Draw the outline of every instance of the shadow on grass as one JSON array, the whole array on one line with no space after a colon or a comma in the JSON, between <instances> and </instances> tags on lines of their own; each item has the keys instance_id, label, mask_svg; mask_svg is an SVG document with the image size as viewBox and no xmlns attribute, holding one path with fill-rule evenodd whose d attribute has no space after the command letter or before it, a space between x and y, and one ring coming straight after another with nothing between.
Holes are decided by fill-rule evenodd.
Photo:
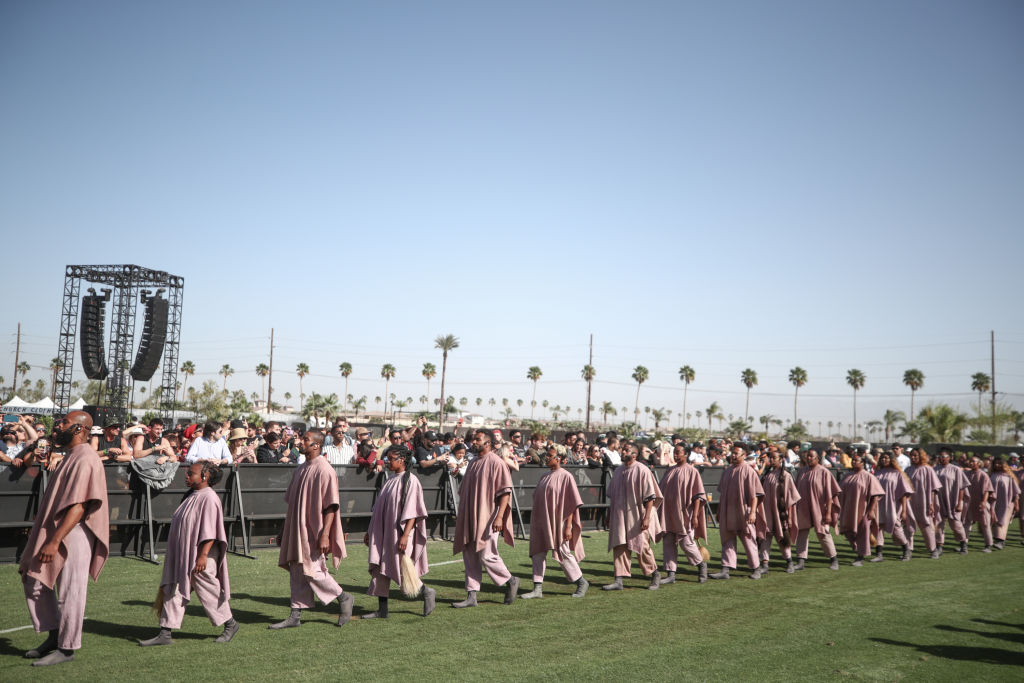
<instances>
[{"instance_id":1,"label":"shadow on grass","mask_svg":"<svg viewBox=\"0 0 1024 683\"><path fill-rule=\"evenodd\" d=\"M239 610L233 604L231 608L232 615L239 623L246 624L254 624L265 623L269 618L267 614L245 610ZM206 614L201 605L197 603L193 600L186 608L186 615L205 618ZM120 603L127 606L137 606L150 607L151 603L146 601L138 600L127 600Z\"/></svg>"},{"instance_id":2,"label":"shadow on grass","mask_svg":"<svg viewBox=\"0 0 1024 683\"><path fill-rule=\"evenodd\" d=\"M0 656L5 655L11 655L19 657L23 656L23 655L26 650L15 648L12 644L10 639L6 638L0 638Z\"/></svg>"},{"instance_id":3,"label":"shadow on grass","mask_svg":"<svg viewBox=\"0 0 1024 683\"><path fill-rule=\"evenodd\" d=\"M988 632L962 628L948 625L936 625L934 628L950 632L972 634L986 638L998 639L1020 644L1024 644L1024 634L1012 633L1004 633Z\"/></svg>"},{"instance_id":4,"label":"shadow on grass","mask_svg":"<svg viewBox=\"0 0 1024 683\"><path fill-rule=\"evenodd\" d=\"M88 618L83 623L83 631L89 633L117 639L129 641L134 643L141 639L150 638L156 634L158 627L141 627L133 625L128 625ZM206 639L210 635L175 631L173 638L178 639Z\"/></svg>"},{"instance_id":5,"label":"shadow on grass","mask_svg":"<svg viewBox=\"0 0 1024 683\"><path fill-rule=\"evenodd\" d=\"M1024 661L1019 652L1004 649L979 647L947 645L923 645L880 638L870 638L871 641L883 644L909 648L913 649L921 653L940 658L988 664L1024 666Z\"/></svg>"},{"instance_id":6,"label":"shadow on grass","mask_svg":"<svg viewBox=\"0 0 1024 683\"><path fill-rule=\"evenodd\" d=\"M970 621L982 624L990 625L995 626L1002 626L1020 629L1024 630L1024 624L1010 624L1010 623L994 621L980 618L975 618Z\"/></svg>"}]
</instances>

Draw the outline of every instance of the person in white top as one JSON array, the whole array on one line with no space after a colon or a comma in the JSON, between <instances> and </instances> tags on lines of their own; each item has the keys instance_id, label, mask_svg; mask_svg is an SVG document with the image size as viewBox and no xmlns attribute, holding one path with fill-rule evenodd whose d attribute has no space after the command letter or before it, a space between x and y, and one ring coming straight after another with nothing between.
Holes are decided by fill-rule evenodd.
<instances>
[{"instance_id":1,"label":"person in white top","mask_svg":"<svg viewBox=\"0 0 1024 683\"><path fill-rule=\"evenodd\" d=\"M215 422L208 421L204 424L202 436L193 442L186 456L186 462L190 464L201 461L209 460L221 465L229 465L233 462L229 448L221 435L221 426Z\"/></svg>"},{"instance_id":2,"label":"person in white top","mask_svg":"<svg viewBox=\"0 0 1024 683\"><path fill-rule=\"evenodd\" d=\"M704 454L704 446L699 442L694 444L689 450L688 461L691 464L704 464L708 461Z\"/></svg>"},{"instance_id":3,"label":"person in white top","mask_svg":"<svg viewBox=\"0 0 1024 683\"><path fill-rule=\"evenodd\" d=\"M912 465L910 458L905 454L902 446L897 443L893 443L891 447L894 459L896 460L901 470L905 471Z\"/></svg>"},{"instance_id":4,"label":"person in white top","mask_svg":"<svg viewBox=\"0 0 1024 683\"><path fill-rule=\"evenodd\" d=\"M356 453L354 441L345 434L345 428L342 423L336 423L331 432L331 444L324 447L322 453L332 465L348 465L354 462Z\"/></svg>"}]
</instances>

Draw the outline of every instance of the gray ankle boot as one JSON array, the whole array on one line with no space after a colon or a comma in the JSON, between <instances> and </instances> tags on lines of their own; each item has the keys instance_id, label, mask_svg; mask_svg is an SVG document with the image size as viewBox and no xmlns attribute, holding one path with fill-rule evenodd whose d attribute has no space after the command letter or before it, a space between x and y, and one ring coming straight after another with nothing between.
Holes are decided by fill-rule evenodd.
<instances>
[{"instance_id":1,"label":"gray ankle boot","mask_svg":"<svg viewBox=\"0 0 1024 683\"><path fill-rule=\"evenodd\" d=\"M467 591L467 596L465 600L451 603L453 608L462 608L477 607L477 601L476 597L477 591Z\"/></svg>"},{"instance_id":2,"label":"gray ankle boot","mask_svg":"<svg viewBox=\"0 0 1024 683\"><path fill-rule=\"evenodd\" d=\"M297 627L301 625L301 608L292 608L289 616L286 620L269 625L268 628L274 630Z\"/></svg>"},{"instance_id":3,"label":"gray ankle boot","mask_svg":"<svg viewBox=\"0 0 1024 683\"><path fill-rule=\"evenodd\" d=\"M698 566L698 583L706 583L708 579L708 567L706 561L702 561Z\"/></svg>"},{"instance_id":4,"label":"gray ankle boot","mask_svg":"<svg viewBox=\"0 0 1024 683\"><path fill-rule=\"evenodd\" d=\"M533 590L520 596L522 599L526 599L543 598L542 583L538 582L533 582Z\"/></svg>"},{"instance_id":5,"label":"gray ankle boot","mask_svg":"<svg viewBox=\"0 0 1024 683\"><path fill-rule=\"evenodd\" d=\"M675 583L675 579L676 571L668 571L666 577L661 579L660 583L664 585L667 584L671 584Z\"/></svg>"},{"instance_id":6,"label":"gray ankle boot","mask_svg":"<svg viewBox=\"0 0 1024 683\"><path fill-rule=\"evenodd\" d=\"M570 596L576 598L580 598L584 597L590 584L582 575L576 582L577 590Z\"/></svg>"},{"instance_id":7,"label":"gray ankle boot","mask_svg":"<svg viewBox=\"0 0 1024 683\"><path fill-rule=\"evenodd\" d=\"M730 568L723 566L720 572L717 572L710 575L710 578L716 580L726 580L730 579Z\"/></svg>"},{"instance_id":8,"label":"gray ankle boot","mask_svg":"<svg viewBox=\"0 0 1024 683\"><path fill-rule=\"evenodd\" d=\"M138 645L143 647L168 645L173 644L171 629L161 628L161 629L157 636L147 640L140 640Z\"/></svg>"},{"instance_id":9,"label":"gray ankle boot","mask_svg":"<svg viewBox=\"0 0 1024 683\"><path fill-rule=\"evenodd\" d=\"M610 591L615 590L623 590L622 577L615 577L613 583L602 586L602 590Z\"/></svg>"}]
</instances>

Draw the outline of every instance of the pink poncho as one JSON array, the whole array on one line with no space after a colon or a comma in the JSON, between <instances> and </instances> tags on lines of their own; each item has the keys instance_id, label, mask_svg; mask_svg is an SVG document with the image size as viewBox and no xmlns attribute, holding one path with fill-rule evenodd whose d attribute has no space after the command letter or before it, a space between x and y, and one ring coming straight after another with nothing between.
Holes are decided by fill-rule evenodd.
<instances>
[{"instance_id":1,"label":"pink poncho","mask_svg":"<svg viewBox=\"0 0 1024 683\"><path fill-rule=\"evenodd\" d=\"M226 556L227 540L224 527L221 501L213 488L206 487L194 491L180 504L173 516L168 538L161 585L165 587L165 596L169 598L179 595L188 601L191 593L191 575L196 563L199 547L204 541L213 540L220 549L217 573L221 589L221 602L230 600L230 585Z\"/></svg>"},{"instance_id":2,"label":"pink poncho","mask_svg":"<svg viewBox=\"0 0 1024 683\"><path fill-rule=\"evenodd\" d=\"M984 470L970 470L966 475L970 486L969 491L971 504L966 506L966 514L964 518L968 523L983 523L987 521L985 516L980 508L981 505L990 506L994 494L994 490L991 478Z\"/></svg>"},{"instance_id":3,"label":"pink poncho","mask_svg":"<svg viewBox=\"0 0 1024 683\"><path fill-rule=\"evenodd\" d=\"M697 499L702 499L706 502L706 494L699 470L687 463L671 467L664 475L659 485L664 497L664 503L659 509L662 531L655 539L660 541L665 532L681 534L693 533L694 539L701 538L707 541L706 515L701 514L694 528L690 529L693 510Z\"/></svg>"},{"instance_id":4,"label":"pink poncho","mask_svg":"<svg viewBox=\"0 0 1024 683\"><path fill-rule=\"evenodd\" d=\"M956 512L957 499L960 491L964 490L963 505L961 512L969 507L970 497L970 482L962 468L951 464L934 468L943 486L939 492L939 514L945 518L961 514Z\"/></svg>"},{"instance_id":5,"label":"pink poncho","mask_svg":"<svg viewBox=\"0 0 1024 683\"><path fill-rule=\"evenodd\" d=\"M719 495L718 518L720 528L736 532L743 532L748 524L749 502L752 498L756 498L755 505L759 505L764 495L764 490L755 470L744 461L737 465L731 466L724 471L718 486Z\"/></svg>"},{"instance_id":6,"label":"pink poncho","mask_svg":"<svg viewBox=\"0 0 1024 683\"><path fill-rule=\"evenodd\" d=\"M302 564L304 576L313 576L315 571L313 564L319 557L318 540L323 527L323 514L332 508L337 512L340 506L337 472L324 456L317 456L300 465L295 472L286 493L287 512L280 541L279 566L288 570L290 563ZM334 568L338 567L341 559L347 556L340 516L336 516L331 529L330 548Z\"/></svg>"},{"instance_id":7,"label":"pink poncho","mask_svg":"<svg viewBox=\"0 0 1024 683\"><path fill-rule=\"evenodd\" d=\"M35 579L52 589L66 561L67 552L63 545L49 563L41 564L36 556L58 528L68 507L81 503L86 504L82 522L92 533L95 538L89 572L94 581L98 578L109 554L109 519L104 469L96 451L89 444L81 444L74 447L59 465L48 483L22 556L19 572Z\"/></svg>"},{"instance_id":8,"label":"pink poncho","mask_svg":"<svg viewBox=\"0 0 1024 683\"><path fill-rule=\"evenodd\" d=\"M840 491L839 485L834 476L820 464L814 467L803 468L798 474L796 485L801 497L797 505L797 529L804 529L814 528L817 533L824 534L826 526L833 524L833 520L838 518L839 512L839 503L838 498ZM824 518L824 512L831 499L832 501L831 519Z\"/></svg>"},{"instance_id":9,"label":"pink poncho","mask_svg":"<svg viewBox=\"0 0 1024 683\"><path fill-rule=\"evenodd\" d=\"M1021 492L1020 486L1016 478L1010 474L993 472L990 477L994 491L994 497L992 503L992 509L995 523L1000 526L1008 525L1013 517L1014 504Z\"/></svg>"},{"instance_id":10,"label":"pink poncho","mask_svg":"<svg viewBox=\"0 0 1024 683\"><path fill-rule=\"evenodd\" d=\"M584 559L585 555L581 539L582 530L579 509L583 503L578 491L575 480L566 470L559 468L548 473L539 481L534 491L531 515L529 552L531 556L551 550L557 550L565 538L563 533L565 518L572 516L571 538L569 544L577 561Z\"/></svg>"},{"instance_id":11,"label":"pink poncho","mask_svg":"<svg viewBox=\"0 0 1024 683\"><path fill-rule=\"evenodd\" d=\"M901 518L902 502L904 498L913 494L914 488L908 476L895 468L887 467L876 471L876 477L883 490L883 498L879 501L877 525L883 530L891 535L896 527L902 524ZM913 520L913 512L909 504L907 509L908 521Z\"/></svg>"},{"instance_id":12,"label":"pink poncho","mask_svg":"<svg viewBox=\"0 0 1024 683\"><path fill-rule=\"evenodd\" d=\"M942 489L941 481L933 468L929 466L908 467L908 472L915 491L911 497L910 504L916 521L922 527L934 526L940 513L938 504L936 503L934 515L929 514L929 508L934 501L934 494Z\"/></svg>"},{"instance_id":13,"label":"pink poncho","mask_svg":"<svg viewBox=\"0 0 1024 683\"><path fill-rule=\"evenodd\" d=\"M512 494L512 481L509 467L492 451L470 462L459 489L459 501L453 549L453 554L458 554L467 548L475 552L481 551L487 546L498 511L498 499L505 494ZM507 545L514 546L514 541L511 526L511 503L505 507L502 535Z\"/></svg>"},{"instance_id":14,"label":"pink poncho","mask_svg":"<svg viewBox=\"0 0 1024 683\"><path fill-rule=\"evenodd\" d=\"M415 475L409 474L404 506L401 501L403 480L407 474L403 474L388 479L374 503L368 532L369 540L369 566L378 565L380 573L397 583L401 583L400 554L397 547L407 520L416 519L404 554L411 558L419 576L428 574L425 519L427 515L421 484Z\"/></svg>"},{"instance_id":15,"label":"pink poncho","mask_svg":"<svg viewBox=\"0 0 1024 683\"><path fill-rule=\"evenodd\" d=\"M621 465L615 470L607 492L608 501L609 539L608 549L613 550L616 546L627 545L630 551L640 553L649 540L657 537L661 530L660 515L652 509L649 526L645 535L642 527L646 501L653 499L655 511L663 504L663 495L653 474L649 468L641 463L635 461L631 466Z\"/></svg>"},{"instance_id":16,"label":"pink poncho","mask_svg":"<svg viewBox=\"0 0 1024 683\"><path fill-rule=\"evenodd\" d=\"M780 510L784 510L787 515L791 513L793 507L800 501L800 495L796 487L793 477L783 469L779 470L771 470L765 477L763 484L764 494L763 505L765 525L765 533L781 536L783 527L780 515ZM796 520L792 517L788 520L791 536L790 541L795 541L795 536Z\"/></svg>"},{"instance_id":17,"label":"pink poncho","mask_svg":"<svg viewBox=\"0 0 1024 683\"><path fill-rule=\"evenodd\" d=\"M844 534L850 533L855 534L859 532L872 498L884 496L884 491L877 478L865 469L858 472L849 472L844 476L840 486L841 511L840 516L840 532Z\"/></svg>"}]
</instances>

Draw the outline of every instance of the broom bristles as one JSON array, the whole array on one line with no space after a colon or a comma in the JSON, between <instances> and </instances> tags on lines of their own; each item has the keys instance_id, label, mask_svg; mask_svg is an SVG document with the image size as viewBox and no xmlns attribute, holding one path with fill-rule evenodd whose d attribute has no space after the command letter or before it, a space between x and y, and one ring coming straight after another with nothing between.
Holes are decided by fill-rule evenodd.
<instances>
[{"instance_id":1,"label":"broom bristles","mask_svg":"<svg viewBox=\"0 0 1024 683\"><path fill-rule=\"evenodd\" d=\"M404 595L408 598L414 598L418 596L422 588L422 583L411 558L405 554L400 554L400 570L401 578L400 587Z\"/></svg>"},{"instance_id":2,"label":"broom bristles","mask_svg":"<svg viewBox=\"0 0 1024 683\"><path fill-rule=\"evenodd\" d=\"M163 605L165 601L165 594L164 587L165 586L161 585L158 590L156 597L151 607L153 611L158 613L161 612Z\"/></svg>"}]
</instances>

